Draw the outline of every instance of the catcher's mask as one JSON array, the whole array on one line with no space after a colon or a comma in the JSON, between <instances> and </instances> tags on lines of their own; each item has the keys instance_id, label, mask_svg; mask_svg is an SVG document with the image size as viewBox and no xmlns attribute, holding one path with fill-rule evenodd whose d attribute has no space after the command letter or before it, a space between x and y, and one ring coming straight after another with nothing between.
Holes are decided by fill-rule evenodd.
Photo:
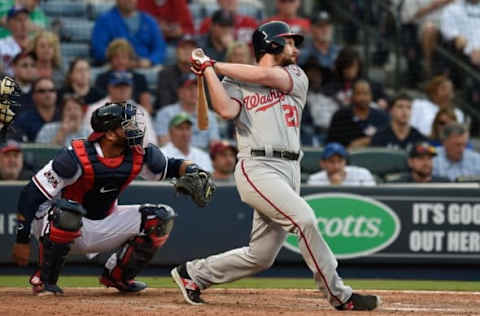
<instances>
[{"instance_id":1,"label":"catcher's mask","mask_svg":"<svg viewBox=\"0 0 480 316\"><path fill-rule=\"evenodd\" d=\"M19 107L20 105L17 101L17 99L20 95L20 88L13 78L5 75L0 80L0 122L2 125L0 132L0 138L4 137L9 126L13 121L15 117L15 110L11 110L15 107Z\"/></svg>"},{"instance_id":2,"label":"catcher's mask","mask_svg":"<svg viewBox=\"0 0 480 316\"><path fill-rule=\"evenodd\" d=\"M91 120L91 125L94 131L89 137L90 142L100 138L107 131L116 129L120 127L124 130L128 145L132 148L141 147L143 143L143 139L145 134L145 122L143 118L143 112L138 110L137 105L126 102L122 102L118 103L108 103L94 111Z\"/></svg>"}]
</instances>

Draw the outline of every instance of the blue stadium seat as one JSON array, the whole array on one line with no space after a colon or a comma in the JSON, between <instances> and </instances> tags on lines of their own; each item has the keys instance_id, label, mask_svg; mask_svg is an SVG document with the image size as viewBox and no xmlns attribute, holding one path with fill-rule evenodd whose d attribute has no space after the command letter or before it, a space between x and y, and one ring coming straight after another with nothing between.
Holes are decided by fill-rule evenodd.
<instances>
[{"instance_id":1,"label":"blue stadium seat","mask_svg":"<svg viewBox=\"0 0 480 316\"><path fill-rule=\"evenodd\" d=\"M383 179L392 174L405 172L409 170L407 162L407 155L405 151L386 148L367 148L351 152L349 158L349 164L366 168L371 172Z\"/></svg>"},{"instance_id":2,"label":"blue stadium seat","mask_svg":"<svg viewBox=\"0 0 480 316\"><path fill-rule=\"evenodd\" d=\"M69 59L67 58L74 57L72 58L79 57L84 57L89 58L90 52L90 45L87 43L70 43L66 42L68 43L61 43L61 52L63 57Z\"/></svg>"},{"instance_id":3,"label":"blue stadium seat","mask_svg":"<svg viewBox=\"0 0 480 316\"><path fill-rule=\"evenodd\" d=\"M88 9L87 7L88 14L88 18L92 20L94 20L99 16L108 10L111 9L113 4L111 3L97 3L95 4L88 4Z\"/></svg>"},{"instance_id":4,"label":"blue stadium seat","mask_svg":"<svg viewBox=\"0 0 480 316\"><path fill-rule=\"evenodd\" d=\"M52 0L48 1L42 2L41 1L40 6L44 11L47 16L52 17L76 17L78 18L87 17L87 4L83 1Z\"/></svg>"},{"instance_id":5,"label":"blue stadium seat","mask_svg":"<svg viewBox=\"0 0 480 316\"><path fill-rule=\"evenodd\" d=\"M67 18L69 17L61 19L62 26L62 30L67 37L73 42L89 42L91 37L92 30L94 25L93 21L77 18Z\"/></svg>"},{"instance_id":6,"label":"blue stadium seat","mask_svg":"<svg viewBox=\"0 0 480 316\"><path fill-rule=\"evenodd\" d=\"M145 76L147 80L149 90L153 91L157 88L158 73L162 68L162 66L157 66L153 68L143 69L136 69L135 71L141 74L145 75Z\"/></svg>"}]
</instances>

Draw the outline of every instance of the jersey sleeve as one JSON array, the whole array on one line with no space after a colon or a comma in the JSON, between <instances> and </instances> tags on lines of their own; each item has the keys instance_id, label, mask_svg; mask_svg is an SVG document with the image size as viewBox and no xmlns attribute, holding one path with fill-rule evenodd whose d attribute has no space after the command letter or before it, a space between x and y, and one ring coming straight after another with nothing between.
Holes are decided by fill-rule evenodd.
<instances>
[{"instance_id":1,"label":"jersey sleeve","mask_svg":"<svg viewBox=\"0 0 480 316\"><path fill-rule=\"evenodd\" d=\"M290 79L291 84L291 88L288 94L294 97L299 99L299 104L305 104L306 100L309 82L307 77L303 70L297 65L293 64L284 67L284 68L288 74Z\"/></svg>"},{"instance_id":2,"label":"jersey sleeve","mask_svg":"<svg viewBox=\"0 0 480 316\"><path fill-rule=\"evenodd\" d=\"M222 81L224 87L227 93L230 97L232 99L236 101L242 106L243 104L243 93L241 88L240 87L239 83L228 77L224 77Z\"/></svg>"},{"instance_id":3,"label":"jersey sleeve","mask_svg":"<svg viewBox=\"0 0 480 316\"><path fill-rule=\"evenodd\" d=\"M168 165L168 159L161 151L158 147L150 143L145 149L144 164L140 174L145 180L152 180L156 181L165 179L166 177Z\"/></svg>"},{"instance_id":4,"label":"jersey sleeve","mask_svg":"<svg viewBox=\"0 0 480 316\"><path fill-rule=\"evenodd\" d=\"M64 148L57 154L55 158L48 163L33 176L32 180L33 182L46 198L51 199L59 194L63 188L76 182L82 172L79 162L76 159L71 148Z\"/></svg>"}]
</instances>

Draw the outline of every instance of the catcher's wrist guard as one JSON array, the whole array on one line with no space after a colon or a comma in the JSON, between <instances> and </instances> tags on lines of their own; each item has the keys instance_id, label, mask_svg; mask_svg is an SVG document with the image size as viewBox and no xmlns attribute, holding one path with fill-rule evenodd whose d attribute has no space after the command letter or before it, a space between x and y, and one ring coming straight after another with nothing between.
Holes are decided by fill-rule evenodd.
<instances>
[{"instance_id":1,"label":"catcher's wrist guard","mask_svg":"<svg viewBox=\"0 0 480 316\"><path fill-rule=\"evenodd\" d=\"M16 233L16 242L18 243L22 243L26 244L30 242L30 231L29 226L25 221L17 220Z\"/></svg>"}]
</instances>

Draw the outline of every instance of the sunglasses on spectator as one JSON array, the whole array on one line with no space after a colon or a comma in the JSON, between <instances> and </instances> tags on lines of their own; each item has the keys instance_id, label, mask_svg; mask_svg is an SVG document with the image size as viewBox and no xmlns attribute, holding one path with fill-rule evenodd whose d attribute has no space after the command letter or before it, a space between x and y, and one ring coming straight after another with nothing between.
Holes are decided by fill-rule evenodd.
<instances>
[{"instance_id":1,"label":"sunglasses on spectator","mask_svg":"<svg viewBox=\"0 0 480 316\"><path fill-rule=\"evenodd\" d=\"M42 93L40 94L47 93L56 93L56 89L52 89L54 88L50 89L39 89L34 92L38 93Z\"/></svg>"}]
</instances>

